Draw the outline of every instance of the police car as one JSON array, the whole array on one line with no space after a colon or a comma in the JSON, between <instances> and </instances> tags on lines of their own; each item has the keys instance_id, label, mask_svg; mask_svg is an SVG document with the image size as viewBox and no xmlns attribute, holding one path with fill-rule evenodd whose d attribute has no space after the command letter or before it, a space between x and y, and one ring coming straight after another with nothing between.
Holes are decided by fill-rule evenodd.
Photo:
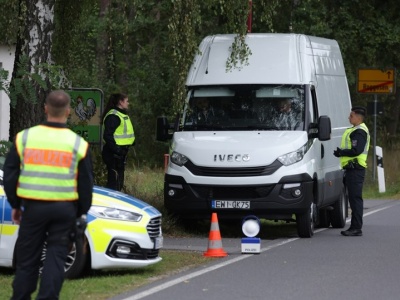
<instances>
[{"instance_id":1,"label":"police car","mask_svg":"<svg viewBox=\"0 0 400 300\"><path fill-rule=\"evenodd\" d=\"M85 239L76 242L72 247L65 265L66 278L78 278L86 269L109 269L145 267L161 261L159 251L163 244L163 239L161 227L161 213L149 204L125 194L101 187L95 186L93 190L93 202L87 217L88 224L85 233ZM6 198L2 184L2 163L5 159L0 156L0 267L15 267L15 245L18 234L18 226L11 221L11 208ZM41 258L45 259L45 248Z\"/></svg>"}]
</instances>

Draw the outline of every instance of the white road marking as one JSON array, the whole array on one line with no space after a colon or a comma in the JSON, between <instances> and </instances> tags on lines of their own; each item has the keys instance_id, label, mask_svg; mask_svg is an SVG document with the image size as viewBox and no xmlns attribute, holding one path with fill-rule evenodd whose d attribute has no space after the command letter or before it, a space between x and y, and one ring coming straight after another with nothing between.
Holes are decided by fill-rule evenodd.
<instances>
[{"instance_id":1,"label":"white road marking","mask_svg":"<svg viewBox=\"0 0 400 300\"><path fill-rule=\"evenodd\" d=\"M138 300L156 293L173 286L212 271L237 262L253 256L253 255L246 254L230 259L218 264L209 267L177 278L166 282L147 290L128 297L122 300ZM261 253L265 252L277 247L290 243L299 239L299 237L293 238L286 239L280 242L270 246L264 247L260 250L260 254ZM390 208L394 206L399 205L399 203L379 208L368 212L362 215L365 217L383 210ZM314 231L316 233L321 232L329 228L321 228ZM350 218L345 221L348 223L351 221Z\"/></svg>"}]
</instances>

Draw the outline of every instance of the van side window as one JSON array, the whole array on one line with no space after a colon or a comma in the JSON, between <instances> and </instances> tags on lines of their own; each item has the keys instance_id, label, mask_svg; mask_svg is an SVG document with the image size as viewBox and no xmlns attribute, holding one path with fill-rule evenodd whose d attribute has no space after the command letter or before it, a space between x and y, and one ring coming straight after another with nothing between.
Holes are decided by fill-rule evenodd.
<instances>
[{"instance_id":1,"label":"van side window","mask_svg":"<svg viewBox=\"0 0 400 300\"><path fill-rule=\"evenodd\" d=\"M312 102L310 106L311 120L309 120L313 123L316 123L318 119L318 111L317 100L315 88L313 88L315 87L311 88L311 97Z\"/></svg>"}]
</instances>

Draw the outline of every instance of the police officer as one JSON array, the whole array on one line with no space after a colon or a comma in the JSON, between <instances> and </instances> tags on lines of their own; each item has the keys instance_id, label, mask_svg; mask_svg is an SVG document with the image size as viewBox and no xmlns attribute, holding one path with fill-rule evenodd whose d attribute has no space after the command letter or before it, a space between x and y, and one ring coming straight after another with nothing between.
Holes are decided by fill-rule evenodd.
<instances>
[{"instance_id":1,"label":"police officer","mask_svg":"<svg viewBox=\"0 0 400 300\"><path fill-rule=\"evenodd\" d=\"M334 152L335 157L340 157L340 165L345 171L345 183L348 193L350 206L352 211L351 222L349 229L340 232L343 236L362 236L363 214L363 204L362 191L367 165L367 158L370 141L370 137L368 129L364 122L366 115L366 108L357 106L352 108L349 116L349 120L353 127L347 129L342 136L341 148L337 148Z\"/></svg>"},{"instance_id":2,"label":"police officer","mask_svg":"<svg viewBox=\"0 0 400 300\"><path fill-rule=\"evenodd\" d=\"M102 158L107 168L107 183L106 187L115 190L120 191L124 185L124 176L127 154L130 146L134 145L135 139L134 129L128 114L128 107L129 105L128 96L124 94L119 93L117 94L112 94L110 97L102 118L103 122L103 139L105 143L102 150Z\"/></svg>"},{"instance_id":3,"label":"police officer","mask_svg":"<svg viewBox=\"0 0 400 300\"><path fill-rule=\"evenodd\" d=\"M29 128L18 133L7 157L4 166L4 189L12 209L12 219L14 223L20 224L18 238L16 244L16 273L13 282L13 294L11 299L31 299L31 294L36 290L39 273L39 267L44 243L46 242L47 251L43 267L37 299L58 299L64 279L64 267L71 244L70 236L78 217L86 214L91 206L93 185L92 165L88 143L82 138L66 127L66 123L70 112L70 96L62 90L50 92L45 101L45 113L47 117L47 121L40 125Z\"/></svg>"}]
</instances>

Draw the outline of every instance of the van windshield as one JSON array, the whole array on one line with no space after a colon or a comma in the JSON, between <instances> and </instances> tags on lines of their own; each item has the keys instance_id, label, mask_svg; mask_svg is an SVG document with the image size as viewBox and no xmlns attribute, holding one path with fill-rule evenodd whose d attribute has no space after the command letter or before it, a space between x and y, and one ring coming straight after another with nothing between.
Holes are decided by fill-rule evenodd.
<instances>
[{"instance_id":1,"label":"van windshield","mask_svg":"<svg viewBox=\"0 0 400 300\"><path fill-rule=\"evenodd\" d=\"M249 86L244 86L208 87L195 88L190 91L190 96L185 106L182 123L182 130L198 131L203 130L304 130L304 105L305 101L304 92L304 86L296 85L265 85Z\"/></svg>"}]
</instances>

